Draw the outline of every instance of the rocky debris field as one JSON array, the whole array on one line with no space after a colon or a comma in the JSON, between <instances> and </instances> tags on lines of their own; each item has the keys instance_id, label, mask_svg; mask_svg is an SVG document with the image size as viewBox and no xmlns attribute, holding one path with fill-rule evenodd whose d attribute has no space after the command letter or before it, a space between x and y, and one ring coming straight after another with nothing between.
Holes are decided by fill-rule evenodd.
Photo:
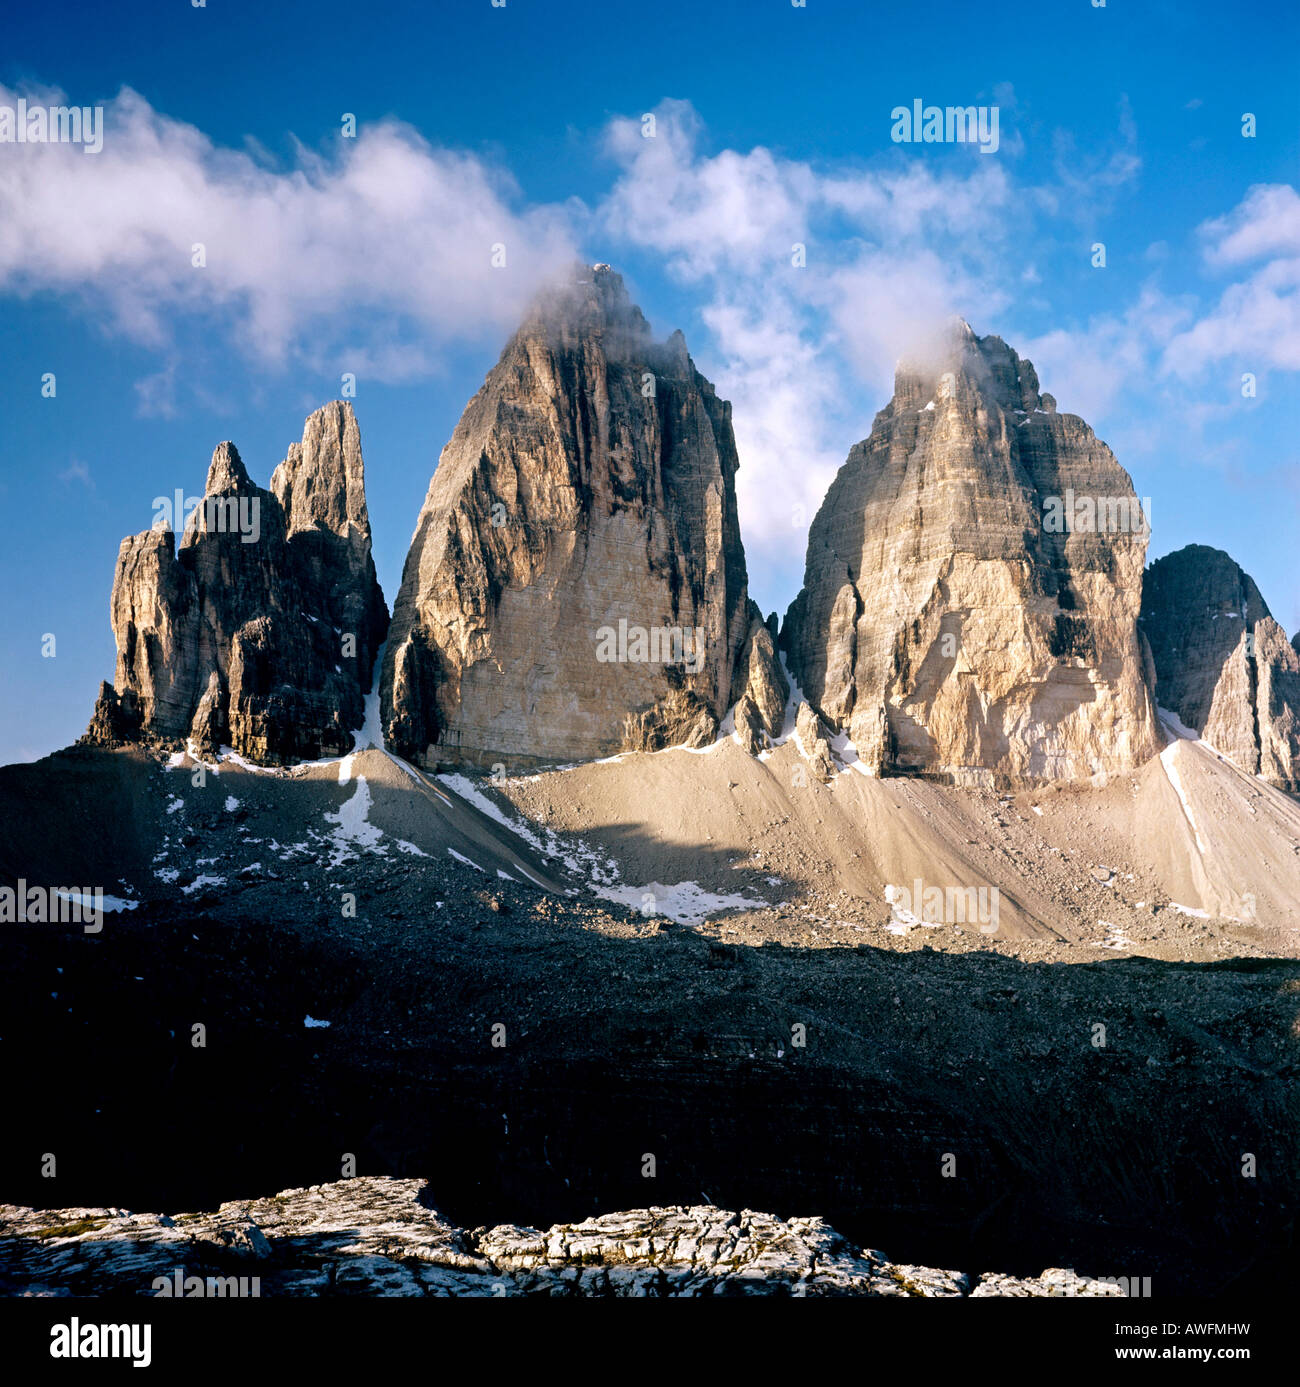
<instances>
[{"instance_id":1,"label":"rocky debris field","mask_svg":"<svg viewBox=\"0 0 1300 1387\"><path fill-rule=\"evenodd\" d=\"M542 1296L687 1297L765 1294L805 1297L884 1296L1120 1296L1120 1287L1055 1268L1037 1277L980 1276L891 1262L878 1251L856 1248L819 1218L782 1219L749 1210L734 1212L706 1206L637 1209L540 1230L509 1225L466 1230L449 1223L430 1203L424 1181L369 1177L286 1191L269 1198L225 1203L215 1213L141 1214L110 1207L40 1211L0 1204L0 1294L51 1296L158 1295L230 1295L255 1293L261 1296Z\"/></svg>"},{"instance_id":2,"label":"rocky debris field","mask_svg":"<svg viewBox=\"0 0 1300 1387\"><path fill-rule=\"evenodd\" d=\"M1126 820L1144 813L1130 786L1030 800L840 775L846 787L866 787L856 848L837 792L815 789L806 820L770 795L773 766L725 746L701 756L677 751L508 784L529 805L530 839L510 831L517 808L489 784L417 775L379 751L274 775L226 763L196 787L191 764L170 768L135 751L79 751L0 775L10 814L3 869L39 882L101 880L137 907L106 916L99 933L37 924L10 927L0 979L0 1045L15 1136L0 1151L0 1189L13 1203L194 1209L349 1174L427 1179L447 1219L465 1229L521 1220L541 1228L648 1205L764 1208L782 1220L813 1210L858 1246L881 1244L907 1264L988 1268L1025 1280L1064 1263L1089 1276L1152 1275L1159 1293L1248 1291L1293 1276L1300 962L1283 957L1223 957L1232 940L1218 923L1198 949L1082 945L1054 935L1004 940L949 926L892 933L864 867L869 855L972 838L983 862L997 814L1025 846L1038 836L1061 844L1053 891L1073 876L1092 903L1136 893ZM638 909L655 834L662 881L765 897L770 904L688 923ZM651 812L686 765L708 773L679 807L695 817L693 856ZM742 763L758 778L743 814L726 787ZM790 822L740 852L755 815ZM57 1180L41 1178L46 1152L58 1155Z\"/></svg>"}]
</instances>

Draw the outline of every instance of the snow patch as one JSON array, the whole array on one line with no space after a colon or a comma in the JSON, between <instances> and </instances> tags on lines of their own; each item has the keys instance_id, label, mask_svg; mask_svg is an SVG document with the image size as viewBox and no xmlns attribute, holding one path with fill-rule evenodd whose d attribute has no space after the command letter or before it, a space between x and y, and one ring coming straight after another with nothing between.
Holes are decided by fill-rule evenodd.
<instances>
[{"instance_id":1,"label":"snow patch","mask_svg":"<svg viewBox=\"0 0 1300 1387\"><path fill-rule=\"evenodd\" d=\"M141 902L128 900L104 893L98 900L94 895L88 896L78 891L69 889L55 891L56 895L66 901L86 907L97 908L110 912L117 912L136 909Z\"/></svg>"},{"instance_id":2,"label":"snow patch","mask_svg":"<svg viewBox=\"0 0 1300 1387\"><path fill-rule=\"evenodd\" d=\"M328 866L333 869L355 854L357 850L376 850L383 837L382 830L367 821L371 803L371 795L365 777L358 775L354 795L342 805L337 814L325 813L326 821L338 825L333 834L334 854ZM347 784L342 778L342 765L340 771L340 783Z\"/></svg>"},{"instance_id":3,"label":"snow patch","mask_svg":"<svg viewBox=\"0 0 1300 1387\"><path fill-rule=\"evenodd\" d=\"M727 895L708 892L691 880L669 885L653 882L641 886L621 885L617 886L601 885L592 888L597 896L638 909L647 917L664 916L679 924L691 926L699 925L713 915L726 910L750 908L766 908L770 902L737 894Z\"/></svg>"},{"instance_id":4,"label":"snow patch","mask_svg":"<svg viewBox=\"0 0 1300 1387\"><path fill-rule=\"evenodd\" d=\"M1175 740L1160 753L1160 760L1169 781L1179 799L1189 826L1193 833L1198 850L1203 856L1209 851L1201 835L1192 806L1181 777L1177 763L1182 751L1182 740Z\"/></svg>"},{"instance_id":5,"label":"snow patch","mask_svg":"<svg viewBox=\"0 0 1300 1387\"><path fill-rule=\"evenodd\" d=\"M926 921L902 905L901 901L910 895L909 889L888 883L884 889L885 900L891 906L891 919L885 925L886 930L892 934L906 936L914 927L940 928L944 921Z\"/></svg>"},{"instance_id":6,"label":"snow patch","mask_svg":"<svg viewBox=\"0 0 1300 1387\"><path fill-rule=\"evenodd\" d=\"M376 652L370 691L364 699L364 719L362 727L357 734L353 750L357 751L372 747L382 751L386 750L381 716L379 686L386 641Z\"/></svg>"},{"instance_id":7,"label":"snow patch","mask_svg":"<svg viewBox=\"0 0 1300 1387\"><path fill-rule=\"evenodd\" d=\"M460 773L450 773L439 777L447 786L485 815L517 836L543 856L557 858L562 861L570 872L589 878L595 884L617 883L620 873L616 863L580 839L567 839L562 842L554 831L545 828L545 840L540 835L533 824L521 815L509 816L468 778ZM518 864L537 884L542 885L533 874Z\"/></svg>"},{"instance_id":8,"label":"snow patch","mask_svg":"<svg viewBox=\"0 0 1300 1387\"><path fill-rule=\"evenodd\" d=\"M1103 920L1098 920L1098 926L1106 931L1106 937L1099 942L1098 946L1117 950L1130 950L1136 947L1134 943L1125 933L1121 927L1111 922Z\"/></svg>"},{"instance_id":9,"label":"snow patch","mask_svg":"<svg viewBox=\"0 0 1300 1387\"><path fill-rule=\"evenodd\" d=\"M181 888L184 894L189 895L206 886L222 886L226 884L226 878L222 876L214 876L202 874L194 878L191 883Z\"/></svg>"}]
</instances>

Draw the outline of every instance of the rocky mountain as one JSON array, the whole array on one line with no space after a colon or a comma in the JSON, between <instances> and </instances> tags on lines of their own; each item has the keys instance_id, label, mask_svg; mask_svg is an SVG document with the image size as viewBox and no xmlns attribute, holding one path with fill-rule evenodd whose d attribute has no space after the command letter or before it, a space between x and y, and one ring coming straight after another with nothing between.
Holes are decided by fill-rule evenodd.
<instances>
[{"instance_id":1,"label":"rocky mountain","mask_svg":"<svg viewBox=\"0 0 1300 1387\"><path fill-rule=\"evenodd\" d=\"M1041 393L1034 368L997 337L980 337L958 321L927 361L900 362L891 403L877 415L870 436L852 449L811 526L803 589L789 610L782 635L792 673L812 706L834 727L847 729L865 768L875 773L921 774L960 783L1015 786L1130 769L1156 752L1159 740L1137 620L1148 525L1128 475L1080 417L1058 413L1053 396Z\"/></svg>"},{"instance_id":2,"label":"rocky mountain","mask_svg":"<svg viewBox=\"0 0 1300 1387\"><path fill-rule=\"evenodd\" d=\"M1225 552L1202 545L1191 545L1155 561L1146 573L1140 619L1155 662L1157 701L1239 767L1289 791L1300 790L1300 656L1271 614L1255 583Z\"/></svg>"},{"instance_id":3,"label":"rocky mountain","mask_svg":"<svg viewBox=\"0 0 1300 1387\"><path fill-rule=\"evenodd\" d=\"M364 698L387 626L387 611L373 565L358 426L350 404L335 401L313 414L264 490L253 483L233 443L221 443L213 455L201 502L190 508L178 546L172 525L163 523L123 541L117 561L110 607L118 661L113 685L103 684L85 741L108 745L140 740L173 747L190 738L205 755L225 744L258 763L308 759L347 752L364 717Z\"/></svg>"},{"instance_id":4,"label":"rocky mountain","mask_svg":"<svg viewBox=\"0 0 1300 1387\"><path fill-rule=\"evenodd\" d=\"M599 265L576 267L566 282L542 294L467 408L437 464L405 564L383 668L381 698L390 748L418 763L514 764L599 757L622 750L708 744L738 693L746 695L743 726L751 745L779 729L778 693L783 683L772 642L747 595L747 576L737 519L734 480L737 464L730 409L693 365L680 331L658 345L616 272Z\"/></svg>"}]
</instances>

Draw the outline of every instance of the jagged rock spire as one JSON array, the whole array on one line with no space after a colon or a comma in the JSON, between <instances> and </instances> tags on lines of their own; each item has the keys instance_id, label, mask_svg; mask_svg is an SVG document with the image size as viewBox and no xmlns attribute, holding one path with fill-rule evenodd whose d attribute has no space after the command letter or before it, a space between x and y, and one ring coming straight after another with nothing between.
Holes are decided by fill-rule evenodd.
<instances>
[{"instance_id":1,"label":"jagged rock spire","mask_svg":"<svg viewBox=\"0 0 1300 1387\"><path fill-rule=\"evenodd\" d=\"M343 753L361 723L376 654L387 627L387 613L372 562L358 429L350 405L338 401L312 414L268 491L254 485L233 443L219 444L207 473L204 501L186 519L179 547L172 528L160 526L122 541L110 604L118 657L114 686L103 685L86 738L110 745L137 739L173 746L190 741L207 755L226 742L249 759L274 762Z\"/></svg>"},{"instance_id":2,"label":"jagged rock spire","mask_svg":"<svg viewBox=\"0 0 1300 1387\"><path fill-rule=\"evenodd\" d=\"M1157 701L1241 768L1289 791L1300 789L1300 658L1271 614L1254 581L1225 552L1202 545L1189 545L1154 562L1145 576L1141 620L1155 663Z\"/></svg>"}]
</instances>

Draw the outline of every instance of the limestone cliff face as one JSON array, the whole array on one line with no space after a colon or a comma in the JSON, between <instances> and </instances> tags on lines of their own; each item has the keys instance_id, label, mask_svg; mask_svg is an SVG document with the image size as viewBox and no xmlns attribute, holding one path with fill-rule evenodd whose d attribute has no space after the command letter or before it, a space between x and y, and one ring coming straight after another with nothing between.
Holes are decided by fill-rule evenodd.
<instances>
[{"instance_id":1,"label":"limestone cliff face","mask_svg":"<svg viewBox=\"0 0 1300 1387\"><path fill-rule=\"evenodd\" d=\"M337 401L314 413L265 491L252 482L233 444L223 442L214 453L201 505L191 511L178 547L172 528L158 527L122 541L110 600L118 663L113 687L103 684L87 737L91 741L110 744L137 739L177 746L190 738L208 755L224 743L256 762L273 762L345 753L363 719L364 697L388 618L372 560L358 427L350 406Z\"/></svg>"},{"instance_id":2,"label":"limestone cliff face","mask_svg":"<svg viewBox=\"0 0 1300 1387\"><path fill-rule=\"evenodd\" d=\"M997 337L978 338L964 322L953 324L931 363L899 365L893 401L877 415L871 435L851 450L810 529L804 588L788 612L781 638L804 697L830 722L848 730L864 764L875 773L921 774L958 782L1015 785L1126 770L1146 759L1159 745L1137 622L1148 530L1129 477L1082 419L1057 412L1052 396L1040 393L1035 369Z\"/></svg>"},{"instance_id":3,"label":"limestone cliff face","mask_svg":"<svg viewBox=\"0 0 1300 1387\"><path fill-rule=\"evenodd\" d=\"M382 709L389 748L421 763L509 764L590 758L625 749L710 741L748 672L738 668L756 610L748 600L734 489L737 460L728 406L694 367L680 332L658 345L615 272L598 266L577 268L568 281L540 297L463 415L434 472L404 569L382 675Z\"/></svg>"},{"instance_id":4,"label":"limestone cliff face","mask_svg":"<svg viewBox=\"0 0 1300 1387\"><path fill-rule=\"evenodd\" d=\"M1272 616L1255 583L1224 551L1192 544L1151 564L1144 583L1141 622L1155 662L1157 701L1239 767L1287 790L1300 790L1300 657Z\"/></svg>"}]
</instances>

